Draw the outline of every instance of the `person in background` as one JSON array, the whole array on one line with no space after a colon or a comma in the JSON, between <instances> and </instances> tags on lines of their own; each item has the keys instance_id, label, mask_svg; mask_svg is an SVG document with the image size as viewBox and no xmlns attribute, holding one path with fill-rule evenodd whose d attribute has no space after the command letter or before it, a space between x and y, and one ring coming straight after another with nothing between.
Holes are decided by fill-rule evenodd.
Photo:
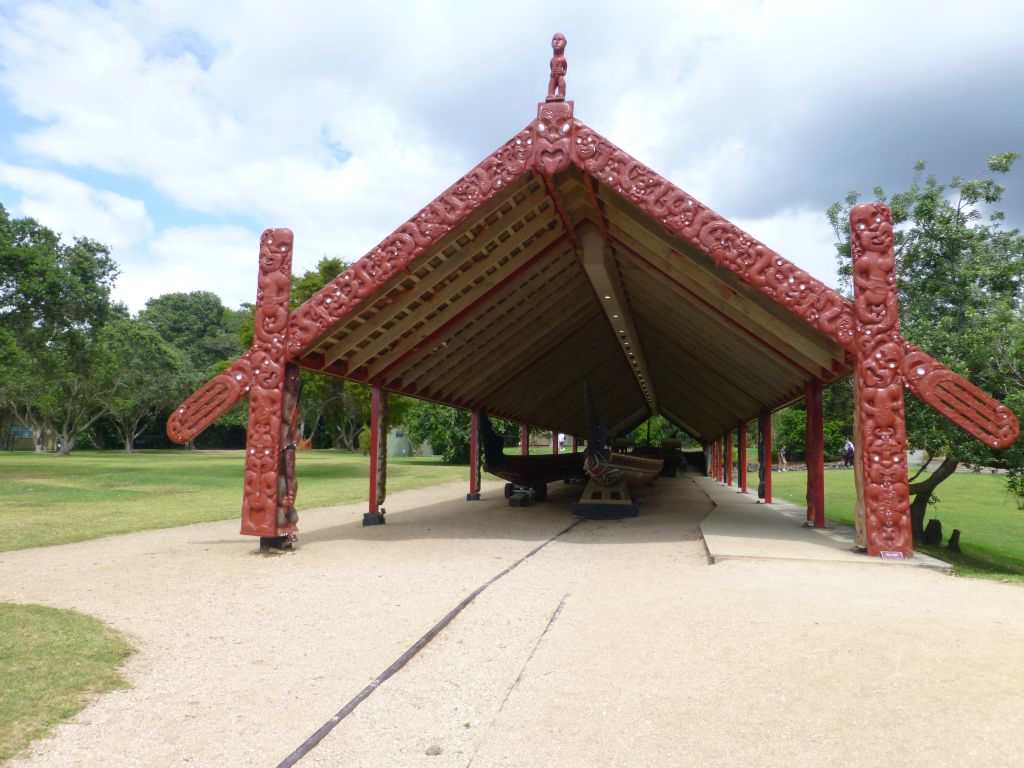
<instances>
[{"instance_id":1,"label":"person in background","mask_svg":"<svg viewBox=\"0 0 1024 768\"><path fill-rule=\"evenodd\" d=\"M778 454L781 471L787 471L788 466L786 450L786 445L781 445L778 451Z\"/></svg>"},{"instance_id":2,"label":"person in background","mask_svg":"<svg viewBox=\"0 0 1024 768\"><path fill-rule=\"evenodd\" d=\"M853 442L848 438L845 443L844 450L844 467L849 468L853 468L855 449Z\"/></svg>"}]
</instances>

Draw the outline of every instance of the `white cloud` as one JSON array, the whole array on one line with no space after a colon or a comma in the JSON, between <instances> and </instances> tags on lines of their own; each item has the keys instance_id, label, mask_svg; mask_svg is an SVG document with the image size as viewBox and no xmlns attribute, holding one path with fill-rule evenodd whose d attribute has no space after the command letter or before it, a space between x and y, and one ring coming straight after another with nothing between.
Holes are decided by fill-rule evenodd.
<instances>
[{"instance_id":1,"label":"white cloud","mask_svg":"<svg viewBox=\"0 0 1024 768\"><path fill-rule=\"evenodd\" d=\"M226 306L234 307L241 303L255 301L258 266L259 233L235 226L200 226L167 229L152 241L145 256L137 260L131 270L126 271L118 281L114 294L115 298L126 303L135 311L141 309L149 298L172 292L210 291L219 295Z\"/></svg>"},{"instance_id":2,"label":"white cloud","mask_svg":"<svg viewBox=\"0 0 1024 768\"><path fill-rule=\"evenodd\" d=\"M115 252L131 250L152 235L153 226L143 201L126 197L119 194L94 188L55 172L0 163L0 183L21 194L14 213L34 218L62 235L63 239L70 242L76 236L88 237L111 247Z\"/></svg>"},{"instance_id":3,"label":"white cloud","mask_svg":"<svg viewBox=\"0 0 1024 768\"><path fill-rule=\"evenodd\" d=\"M529 120L546 87L549 35L557 30L568 35L569 92L580 118L728 218L744 217L753 233L820 277L835 272L823 209L849 189L882 184L895 189L918 157L949 161L953 172L970 173L959 160L1016 148L1022 110L995 89L1019 90L1024 54L1015 37L1024 23L1024 5L1006 0L983 1L965 15L959 6L926 2L837 4L738 1L712 4L689 2L522 2L511 9L455 2L394 4L209 2L197 0L109 0L103 3L26 3L4 12L5 31L0 35L0 89L19 115L39 122L6 134L0 126L0 161L24 174L29 165L57 169L51 185L25 179L3 182L23 197L12 206L60 230L80 230L115 245L126 296L183 284L161 265L170 248L213 235L225 252L238 247L247 274L253 272L259 228L284 225L296 231L295 271L310 269L323 254L356 259ZM162 206L146 205L71 180L95 169L150 187L211 226L183 229L180 222L158 220ZM249 300L255 278L223 275L223 286L243 285L224 301ZM827 252L818 269L800 259Z\"/></svg>"}]
</instances>

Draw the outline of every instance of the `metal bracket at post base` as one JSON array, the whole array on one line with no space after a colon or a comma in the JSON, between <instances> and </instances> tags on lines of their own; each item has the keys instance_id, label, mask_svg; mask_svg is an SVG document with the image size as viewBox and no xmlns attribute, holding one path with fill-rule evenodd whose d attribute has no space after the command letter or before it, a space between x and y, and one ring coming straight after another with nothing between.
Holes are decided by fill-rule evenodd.
<instances>
[{"instance_id":1,"label":"metal bracket at post base","mask_svg":"<svg viewBox=\"0 0 1024 768\"><path fill-rule=\"evenodd\" d=\"M481 496L480 492L472 492L466 494L466 501L480 500Z\"/></svg>"},{"instance_id":2,"label":"metal bracket at post base","mask_svg":"<svg viewBox=\"0 0 1024 768\"><path fill-rule=\"evenodd\" d=\"M370 512L364 513L362 525L364 526L381 525L385 524L385 513L382 508L379 513Z\"/></svg>"}]
</instances>

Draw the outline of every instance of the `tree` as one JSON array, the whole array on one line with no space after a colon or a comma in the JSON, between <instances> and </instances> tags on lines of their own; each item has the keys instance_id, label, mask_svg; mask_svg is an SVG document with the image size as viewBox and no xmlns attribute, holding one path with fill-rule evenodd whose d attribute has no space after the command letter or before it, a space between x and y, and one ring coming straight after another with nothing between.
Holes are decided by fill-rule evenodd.
<instances>
[{"instance_id":1,"label":"tree","mask_svg":"<svg viewBox=\"0 0 1024 768\"><path fill-rule=\"evenodd\" d=\"M182 352L193 372L195 386L204 384L212 366L233 359L245 351L239 338L240 314L227 309L216 294L204 290L188 293L169 293L149 300L139 315L140 320L151 325L164 340Z\"/></svg>"},{"instance_id":2,"label":"tree","mask_svg":"<svg viewBox=\"0 0 1024 768\"><path fill-rule=\"evenodd\" d=\"M34 426L37 450L41 450L44 429L55 425L61 437L61 454L72 451L77 434L100 416L98 397L104 392L107 371L95 345L97 336L112 314L125 312L112 306L109 297L118 271L107 247L87 238L75 238L71 244L62 243L58 235L31 218L11 219L0 205L0 323L9 333L6 344L18 352L5 354L1 377L3 398L19 419Z\"/></svg>"},{"instance_id":3,"label":"tree","mask_svg":"<svg viewBox=\"0 0 1024 768\"><path fill-rule=\"evenodd\" d=\"M151 324L126 318L118 318L106 325L101 333L99 342L113 374L110 393L103 398L103 411L115 427L122 440L126 452L133 453L135 440L153 417L174 406L181 388L179 380L183 366L183 354L163 339Z\"/></svg>"},{"instance_id":4,"label":"tree","mask_svg":"<svg viewBox=\"0 0 1024 768\"><path fill-rule=\"evenodd\" d=\"M984 170L968 180L958 176L943 185L931 174L922 180L926 165L918 162L910 189L887 198L881 187L874 190L875 197L892 207L902 334L934 357L1016 411L1019 419L1024 413L1024 236L1016 229L1003 229L1004 215L1000 210L984 214L1002 199L1004 189L993 177L1010 171L1018 153L991 156ZM1010 489L1021 492L1024 455L1019 444L1004 452L993 452L913 397L907 399L907 425L909 446L925 451L928 457L944 457L934 474L911 483L913 532L919 541L927 508L941 482L950 476L961 461L980 466L995 461L1010 467ZM852 191L842 203L834 203L826 213L836 235L842 285L848 292L852 283L847 215L860 196Z\"/></svg>"}]
</instances>

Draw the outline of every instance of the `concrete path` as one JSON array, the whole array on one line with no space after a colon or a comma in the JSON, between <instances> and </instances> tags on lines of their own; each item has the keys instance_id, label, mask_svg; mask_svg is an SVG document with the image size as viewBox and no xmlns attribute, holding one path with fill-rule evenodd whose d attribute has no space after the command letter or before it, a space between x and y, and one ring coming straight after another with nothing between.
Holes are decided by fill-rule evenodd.
<instances>
[{"instance_id":1,"label":"concrete path","mask_svg":"<svg viewBox=\"0 0 1024 768\"><path fill-rule=\"evenodd\" d=\"M498 483L486 483L484 501L466 503L462 484L390 497L388 526L361 528L362 504L303 513L301 549L295 555L261 558L231 521L0 555L0 599L68 606L99 616L129 634L139 650L126 669L132 688L103 696L14 766L276 766L468 594L540 544L551 542L480 594L452 623L304 757L297 766L568 766L1004 766L1024 764L1024 588L953 578L924 568L868 567L850 562L737 559L710 566L698 526L713 509L706 482L683 475L641 495L641 517L622 521L585 521L551 540L570 523L569 504L578 489L552 485L548 502L522 510L506 507Z\"/></svg>"},{"instance_id":2,"label":"concrete path","mask_svg":"<svg viewBox=\"0 0 1024 768\"><path fill-rule=\"evenodd\" d=\"M830 521L821 529L804 527L806 520L806 509L778 499L769 505L759 504L755 492L745 494L739 493L736 486L729 486L706 477L695 479L715 505L714 511L699 525L711 560L715 563L738 558L847 562L878 567L924 567L951 574L953 569L949 564L922 553L901 561L885 560L854 551L855 533L852 528Z\"/></svg>"}]
</instances>

